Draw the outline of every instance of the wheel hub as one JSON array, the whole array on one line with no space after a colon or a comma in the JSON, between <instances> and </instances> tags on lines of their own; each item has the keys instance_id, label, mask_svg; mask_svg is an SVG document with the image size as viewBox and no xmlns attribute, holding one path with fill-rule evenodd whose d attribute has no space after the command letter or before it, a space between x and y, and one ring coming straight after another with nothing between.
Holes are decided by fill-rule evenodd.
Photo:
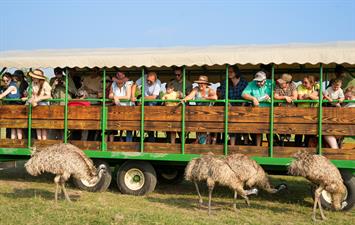
<instances>
[{"instance_id":1,"label":"wheel hub","mask_svg":"<svg viewBox=\"0 0 355 225\"><path fill-rule=\"evenodd\" d=\"M132 168L125 173L124 180L126 186L130 189L135 191L140 189L144 186L145 182L144 173L140 170L136 168Z\"/></svg>"}]
</instances>

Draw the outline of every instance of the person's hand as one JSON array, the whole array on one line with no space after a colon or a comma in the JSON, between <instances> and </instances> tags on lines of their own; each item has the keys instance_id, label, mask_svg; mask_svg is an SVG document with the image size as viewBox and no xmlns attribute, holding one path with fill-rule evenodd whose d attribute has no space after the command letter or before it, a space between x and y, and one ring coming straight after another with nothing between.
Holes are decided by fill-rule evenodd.
<instances>
[{"instance_id":1,"label":"person's hand","mask_svg":"<svg viewBox=\"0 0 355 225\"><path fill-rule=\"evenodd\" d=\"M259 106L259 101L255 98L253 98L253 105L255 106Z\"/></svg>"},{"instance_id":2,"label":"person's hand","mask_svg":"<svg viewBox=\"0 0 355 225\"><path fill-rule=\"evenodd\" d=\"M336 103L336 107L341 107L341 104L340 103Z\"/></svg>"},{"instance_id":3,"label":"person's hand","mask_svg":"<svg viewBox=\"0 0 355 225\"><path fill-rule=\"evenodd\" d=\"M333 102L333 99L329 98L328 99L329 102Z\"/></svg>"},{"instance_id":4,"label":"person's hand","mask_svg":"<svg viewBox=\"0 0 355 225\"><path fill-rule=\"evenodd\" d=\"M271 99L269 95L266 94L264 97L265 100L267 101Z\"/></svg>"},{"instance_id":5,"label":"person's hand","mask_svg":"<svg viewBox=\"0 0 355 225\"><path fill-rule=\"evenodd\" d=\"M181 101L179 101L183 104L186 103L187 100L185 99L181 99Z\"/></svg>"},{"instance_id":6,"label":"person's hand","mask_svg":"<svg viewBox=\"0 0 355 225\"><path fill-rule=\"evenodd\" d=\"M287 103L292 103L292 98L288 96L286 96L285 99Z\"/></svg>"},{"instance_id":7,"label":"person's hand","mask_svg":"<svg viewBox=\"0 0 355 225\"><path fill-rule=\"evenodd\" d=\"M58 85L59 82L58 79L55 79L53 83L53 87L54 86Z\"/></svg>"},{"instance_id":8,"label":"person's hand","mask_svg":"<svg viewBox=\"0 0 355 225\"><path fill-rule=\"evenodd\" d=\"M344 99L338 99L339 101L339 103L343 103Z\"/></svg>"},{"instance_id":9,"label":"person's hand","mask_svg":"<svg viewBox=\"0 0 355 225\"><path fill-rule=\"evenodd\" d=\"M137 101L136 97L131 97L131 101L134 102L136 102Z\"/></svg>"},{"instance_id":10,"label":"person's hand","mask_svg":"<svg viewBox=\"0 0 355 225\"><path fill-rule=\"evenodd\" d=\"M115 105L120 105L120 101L115 95L114 100Z\"/></svg>"}]
</instances>

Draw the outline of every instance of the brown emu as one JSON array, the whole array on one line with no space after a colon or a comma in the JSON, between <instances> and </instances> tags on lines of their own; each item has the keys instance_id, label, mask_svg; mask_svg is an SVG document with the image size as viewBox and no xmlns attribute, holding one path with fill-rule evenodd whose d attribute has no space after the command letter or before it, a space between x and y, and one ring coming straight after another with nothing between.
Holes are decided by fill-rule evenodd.
<instances>
[{"instance_id":1,"label":"brown emu","mask_svg":"<svg viewBox=\"0 0 355 225\"><path fill-rule=\"evenodd\" d=\"M343 207L342 203L346 193L346 188L344 184L343 185L343 180L339 171L326 157L318 155L314 155L309 153L305 151L300 151L294 155L295 160L291 163L288 169L289 173L296 176L303 176L318 187L315 191L314 198L313 214L312 219L316 221L316 210L318 205L322 219L326 219L323 212L320 200L320 195L323 190L329 192L332 198L332 205L335 210L339 210Z\"/></svg>"},{"instance_id":2,"label":"brown emu","mask_svg":"<svg viewBox=\"0 0 355 225\"><path fill-rule=\"evenodd\" d=\"M248 195L257 193L257 189L248 190L244 190L244 186L252 187L257 186L268 191L268 192L275 193L279 190L283 189L284 186L280 186L280 189L275 189L271 188L265 173L259 165L254 161L243 155L239 154L232 155L225 158L219 158L210 154L196 159L191 160L185 171L185 176L186 180L193 181L195 184L199 198L200 205L202 202L202 198L199 192L197 182L200 181L206 181L208 186L209 194L208 212L210 212L212 192L216 183L230 188L234 190L233 208L236 210L236 199L238 194L243 197L249 206L249 202Z\"/></svg>"},{"instance_id":3,"label":"brown emu","mask_svg":"<svg viewBox=\"0 0 355 225\"><path fill-rule=\"evenodd\" d=\"M39 175L44 172L48 172L56 175L54 179L56 185L55 198L56 202L58 198L58 190L61 188L67 201L71 201L66 191L65 186L65 182L72 176L77 179L81 179L85 180L89 182L89 184L94 184L98 182L102 174L101 173L105 170L100 170L100 174L97 171L91 159L90 159L84 154L82 150L73 145L61 143L50 146L41 148L33 148L31 157L29 161L24 165L28 173L34 176Z\"/></svg>"}]
</instances>

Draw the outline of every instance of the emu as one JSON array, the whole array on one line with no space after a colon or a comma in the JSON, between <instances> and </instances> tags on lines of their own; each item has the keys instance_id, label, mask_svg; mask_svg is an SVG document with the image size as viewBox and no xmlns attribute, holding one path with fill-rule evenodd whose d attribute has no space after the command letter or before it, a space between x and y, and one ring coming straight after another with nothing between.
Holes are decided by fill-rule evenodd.
<instances>
[{"instance_id":1,"label":"emu","mask_svg":"<svg viewBox=\"0 0 355 225\"><path fill-rule=\"evenodd\" d=\"M25 165L27 172L33 176L41 175L43 172L47 172L51 173L55 175L54 181L56 185L55 196L55 202L58 198L58 190L61 189L62 190L67 201L71 201L67 192L65 188L65 182L72 176L78 179L82 179L87 181L91 184L96 184L100 179L104 170L98 170L101 172L98 173L91 159L90 159L84 154L82 150L71 144L60 143L46 147L40 148L33 147L31 157Z\"/></svg>"},{"instance_id":2,"label":"emu","mask_svg":"<svg viewBox=\"0 0 355 225\"><path fill-rule=\"evenodd\" d=\"M209 154L196 159L191 160L187 166L185 172L185 179L194 182L199 198L199 203L202 204L202 198L199 192L197 181L206 181L209 191L208 214L210 215L212 193L216 183L230 188L234 190L233 209L236 210L236 199L238 194L245 199L247 205L250 206L248 195L257 194L257 189L244 190L244 186L252 187L257 186L266 190L271 193L275 193L285 188L285 184L278 189L271 188L266 175L261 168L256 162L241 154L237 154L224 158L219 158L212 155L214 154ZM248 166L253 161L252 166Z\"/></svg>"},{"instance_id":3,"label":"emu","mask_svg":"<svg viewBox=\"0 0 355 225\"><path fill-rule=\"evenodd\" d=\"M290 164L288 170L291 175L304 177L311 182L317 186L314 195L314 202L312 219L316 222L316 210L318 205L320 211L321 219L323 220L327 218L324 215L320 200L321 191L325 190L331 194L332 200L332 206L335 210L339 210L343 208L346 204L343 200L346 194L346 188L344 184L343 185L343 180L339 171L326 157L318 155L314 155L309 153L305 151L300 151L294 155L295 160Z\"/></svg>"}]
</instances>

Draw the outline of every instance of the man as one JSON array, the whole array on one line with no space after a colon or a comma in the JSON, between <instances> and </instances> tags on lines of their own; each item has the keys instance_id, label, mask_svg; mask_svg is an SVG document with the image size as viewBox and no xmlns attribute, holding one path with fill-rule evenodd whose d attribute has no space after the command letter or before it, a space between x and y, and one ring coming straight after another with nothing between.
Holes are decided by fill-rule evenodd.
<instances>
[{"instance_id":1,"label":"man","mask_svg":"<svg viewBox=\"0 0 355 225\"><path fill-rule=\"evenodd\" d=\"M255 74L255 77L253 81L249 83L242 93L242 96L244 99L252 101L252 102L255 107L270 107L270 102L268 102L270 99L272 89L271 87L272 85L271 80L267 80L266 77L266 73L262 71L260 71ZM257 134L256 137L256 141L257 147L261 145L262 138L262 134Z\"/></svg>"},{"instance_id":2,"label":"man","mask_svg":"<svg viewBox=\"0 0 355 225\"><path fill-rule=\"evenodd\" d=\"M55 99L64 99L65 97L65 76L63 75L63 71L61 68L57 67L54 70L55 77L51 78L49 82L52 88L52 97ZM68 94L68 99L71 99L72 96L76 96L77 94L77 90L73 81L69 75L68 80L68 90L69 96ZM63 102L58 103L56 102L52 104L55 104L64 105L64 100Z\"/></svg>"},{"instance_id":3,"label":"man","mask_svg":"<svg viewBox=\"0 0 355 225\"><path fill-rule=\"evenodd\" d=\"M173 86L175 91L183 93L183 75L182 68L178 67L175 67L174 70L174 74L175 78L170 82L169 83ZM185 94L187 95L191 92L192 88L192 84L189 80L185 80Z\"/></svg>"},{"instance_id":4,"label":"man","mask_svg":"<svg viewBox=\"0 0 355 225\"><path fill-rule=\"evenodd\" d=\"M144 94L144 98L147 100L151 100L158 99L161 89L161 82L157 77L157 76L156 72L148 72L148 74L144 76L144 93L142 93L142 95ZM137 85L140 89L142 84L142 79L140 78L133 84L132 88L131 101L134 102L137 100L135 96ZM154 142L155 140L153 131L149 131L148 134L148 141L150 142ZM158 102L145 102L146 107L147 106L156 106Z\"/></svg>"}]
</instances>

